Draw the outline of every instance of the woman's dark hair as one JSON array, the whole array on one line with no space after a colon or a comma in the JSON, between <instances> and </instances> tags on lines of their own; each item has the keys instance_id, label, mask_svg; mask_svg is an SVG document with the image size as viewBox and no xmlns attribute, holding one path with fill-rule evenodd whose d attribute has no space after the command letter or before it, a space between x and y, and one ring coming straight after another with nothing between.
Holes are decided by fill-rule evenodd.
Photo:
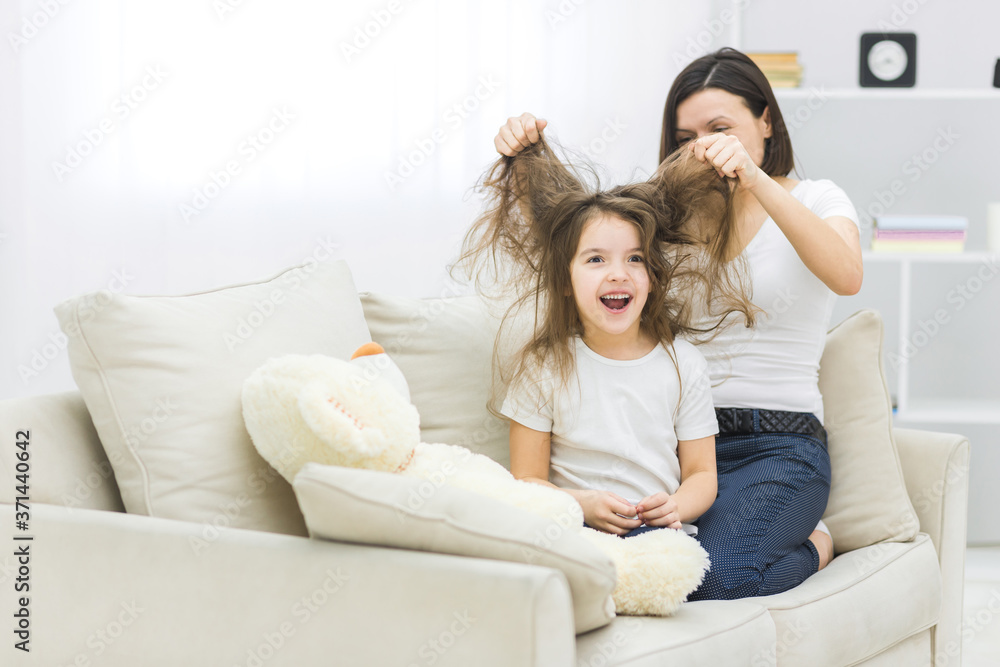
<instances>
[{"instance_id":1,"label":"woman's dark hair","mask_svg":"<svg viewBox=\"0 0 1000 667\"><path fill-rule=\"evenodd\" d=\"M789 135L772 89L764 74L750 58L741 52L727 47L694 60L675 78L667 97L664 113L660 152L661 162L677 148L677 107L694 94L707 89L720 89L740 97L755 117L759 119L767 108L769 112L773 135L765 141L765 149L761 169L770 176L785 176L793 170L793 153Z\"/></svg>"}]
</instances>

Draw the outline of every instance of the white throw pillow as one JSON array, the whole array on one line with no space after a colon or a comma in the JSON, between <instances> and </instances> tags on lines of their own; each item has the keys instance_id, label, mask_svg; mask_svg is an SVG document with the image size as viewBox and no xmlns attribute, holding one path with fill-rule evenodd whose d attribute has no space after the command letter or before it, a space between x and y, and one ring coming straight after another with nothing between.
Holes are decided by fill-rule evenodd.
<instances>
[{"instance_id":1,"label":"white throw pillow","mask_svg":"<svg viewBox=\"0 0 1000 667\"><path fill-rule=\"evenodd\" d=\"M317 538L532 564L559 569L567 578L573 599L576 630L578 634L606 625L614 618L614 603L611 596L616 580L615 568L610 558L578 533L555 522L474 493L410 477L382 472L308 463L294 479L294 489L311 536Z\"/></svg>"},{"instance_id":2,"label":"white throw pillow","mask_svg":"<svg viewBox=\"0 0 1000 667\"><path fill-rule=\"evenodd\" d=\"M181 296L128 296L104 291L70 299L54 309L67 338L71 369L112 465L127 512L204 523L206 538L223 526L305 535L305 527L290 485L256 453L245 428L240 404L243 380L270 357L288 354L322 354L347 359L358 346L370 340L348 266L342 260L296 266L266 280Z\"/></svg>"},{"instance_id":3,"label":"white throw pillow","mask_svg":"<svg viewBox=\"0 0 1000 667\"><path fill-rule=\"evenodd\" d=\"M374 293L361 293L361 301L372 339L381 345L398 366L408 382L411 398L421 417L421 441L459 445L485 455L509 468L509 430L506 421L491 414L486 406L491 397L493 347L500 321L481 297L463 296L429 299L408 298Z\"/></svg>"},{"instance_id":4,"label":"white throw pillow","mask_svg":"<svg viewBox=\"0 0 1000 667\"><path fill-rule=\"evenodd\" d=\"M903 542L913 540L919 529L919 523L906 489L892 430L892 408L882 366L883 327L881 318L875 310L861 310L846 319L828 332L820 367L819 386L824 402L824 418L832 471L831 492L824 519L831 531L836 551L841 553L886 541Z\"/></svg>"}]
</instances>

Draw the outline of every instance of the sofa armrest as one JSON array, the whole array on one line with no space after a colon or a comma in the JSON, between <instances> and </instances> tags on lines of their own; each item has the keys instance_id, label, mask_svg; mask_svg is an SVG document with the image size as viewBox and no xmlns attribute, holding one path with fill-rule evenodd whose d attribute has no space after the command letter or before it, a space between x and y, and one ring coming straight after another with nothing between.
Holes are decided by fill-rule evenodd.
<instances>
[{"instance_id":1,"label":"sofa armrest","mask_svg":"<svg viewBox=\"0 0 1000 667\"><path fill-rule=\"evenodd\" d=\"M32 507L30 526L34 540L9 542L30 552L30 654L3 647L4 654L14 653L15 665L226 665L257 666L366 665L571 665L576 661L571 596L564 576L558 571L530 565L356 545L235 529L222 530L205 542L202 525L110 512L39 505ZM0 571L4 586L0 614L10 625L20 603L10 593L19 564L9 557ZM0 525L14 527L14 506L0 504Z\"/></svg>"},{"instance_id":2,"label":"sofa armrest","mask_svg":"<svg viewBox=\"0 0 1000 667\"><path fill-rule=\"evenodd\" d=\"M970 443L964 436L907 429L895 429L894 432L907 489L922 530L930 536L936 548L942 575L942 610L934 635L934 655L960 661L964 582L964 571L967 529Z\"/></svg>"},{"instance_id":3,"label":"sofa armrest","mask_svg":"<svg viewBox=\"0 0 1000 667\"><path fill-rule=\"evenodd\" d=\"M124 507L110 463L79 391L61 393L0 400L0 432L9 444L0 448L0 503L14 503L16 494L13 482L17 462L15 455L20 451L12 445L21 430L29 430L31 469L41 474L33 475L31 483L31 498L38 503L124 512Z\"/></svg>"}]
</instances>

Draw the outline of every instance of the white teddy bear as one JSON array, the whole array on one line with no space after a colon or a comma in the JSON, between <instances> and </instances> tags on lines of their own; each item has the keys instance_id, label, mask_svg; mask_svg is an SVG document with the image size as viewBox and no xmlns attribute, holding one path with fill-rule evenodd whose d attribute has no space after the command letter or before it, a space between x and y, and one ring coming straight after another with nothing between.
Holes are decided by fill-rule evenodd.
<instances>
[{"instance_id":1,"label":"white teddy bear","mask_svg":"<svg viewBox=\"0 0 1000 667\"><path fill-rule=\"evenodd\" d=\"M448 485L484 495L547 518L572 518L569 522L612 558L618 574L613 596L618 614L669 616L701 582L708 567L708 557L697 541L680 531L665 528L626 539L584 527L582 508L567 494L548 487L516 480L504 467L489 458L455 445L420 443L419 414L409 400L408 386L400 370L376 343L361 346L351 363L319 355L291 355L270 360L244 381L242 401L245 422L257 451L290 482L307 462L396 473L424 479L446 479Z\"/></svg>"}]
</instances>

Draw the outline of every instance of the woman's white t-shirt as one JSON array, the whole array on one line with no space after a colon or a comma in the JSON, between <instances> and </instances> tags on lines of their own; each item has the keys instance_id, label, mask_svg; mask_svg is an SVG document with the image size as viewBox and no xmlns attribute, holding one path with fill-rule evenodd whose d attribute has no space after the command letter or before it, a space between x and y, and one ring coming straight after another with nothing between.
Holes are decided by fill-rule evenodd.
<instances>
[{"instance_id":1,"label":"woman's white t-shirt","mask_svg":"<svg viewBox=\"0 0 1000 667\"><path fill-rule=\"evenodd\" d=\"M707 359L715 406L780 410L814 413L822 422L823 406L818 384L819 365L836 295L804 265L793 246L769 216L744 252L752 286L752 302L762 310L753 329L743 327L741 314L733 314L722 332L712 340L697 347ZM790 193L822 219L842 215L858 224L856 210L844 191L828 180L803 180ZM705 325L711 320L705 317L698 324Z\"/></svg>"},{"instance_id":2,"label":"woman's white t-shirt","mask_svg":"<svg viewBox=\"0 0 1000 667\"><path fill-rule=\"evenodd\" d=\"M680 483L680 467L677 455L678 440L692 440L714 435L718 430L704 358L694 346L680 339L673 345L677 366L662 344L638 360L612 360L596 354L579 338L575 339L575 373L569 387L563 387L551 373L509 389L500 413L529 428L551 434L549 481L562 488L612 491L633 504L656 492L675 493Z\"/></svg>"}]
</instances>

